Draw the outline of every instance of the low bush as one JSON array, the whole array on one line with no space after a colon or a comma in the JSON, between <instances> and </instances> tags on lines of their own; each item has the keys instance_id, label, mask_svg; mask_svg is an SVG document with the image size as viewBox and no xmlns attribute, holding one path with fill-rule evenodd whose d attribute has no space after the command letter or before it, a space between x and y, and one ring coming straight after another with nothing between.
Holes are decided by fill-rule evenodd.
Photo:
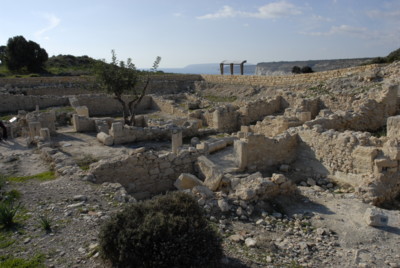
<instances>
[{"instance_id":1,"label":"low bush","mask_svg":"<svg viewBox=\"0 0 400 268\"><path fill-rule=\"evenodd\" d=\"M131 205L115 215L103 225L99 235L101 253L103 257L111 261L114 266L119 267L195 267L214 267L218 266L222 253L221 240L209 224L194 198L184 193L176 192L147 201Z\"/></svg>"},{"instance_id":2,"label":"low bush","mask_svg":"<svg viewBox=\"0 0 400 268\"><path fill-rule=\"evenodd\" d=\"M4 228L8 228L12 227L15 223L15 217L20 207L20 205L15 205L14 203L10 202L2 202L4 201L0 202L0 228L1 226Z\"/></svg>"}]
</instances>

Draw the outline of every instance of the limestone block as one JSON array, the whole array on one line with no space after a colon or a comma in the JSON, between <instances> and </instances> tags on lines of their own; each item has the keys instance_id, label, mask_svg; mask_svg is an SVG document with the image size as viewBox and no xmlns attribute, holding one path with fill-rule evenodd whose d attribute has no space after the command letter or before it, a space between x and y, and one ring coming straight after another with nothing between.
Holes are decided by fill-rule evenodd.
<instances>
[{"instance_id":1,"label":"limestone block","mask_svg":"<svg viewBox=\"0 0 400 268\"><path fill-rule=\"evenodd\" d=\"M30 122L28 123L29 129L29 135L32 139L36 136L40 136L40 130L41 126L40 122Z\"/></svg>"},{"instance_id":2,"label":"limestone block","mask_svg":"<svg viewBox=\"0 0 400 268\"><path fill-rule=\"evenodd\" d=\"M78 106L74 108L76 109L75 110L78 115L83 116L89 117L89 111L88 107L84 106Z\"/></svg>"},{"instance_id":3,"label":"limestone block","mask_svg":"<svg viewBox=\"0 0 400 268\"><path fill-rule=\"evenodd\" d=\"M218 205L218 206L222 212L226 212L230 211L231 207L226 199L219 199L217 203Z\"/></svg>"},{"instance_id":4,"label":"limestone block","mask_svg":"<svg viewBox=\"0 0 400 268\"><path fill-rule=\"evenodd\" d=\"M112 134L114 137L123 135L123 124L120 122L116 122L112 124L111 128Z\"/></svg>"},{"instance_id":5,"label":"limestone block","mask_svg":"<svg viewBox=\"0 0 400 268\"><path fill-rule=\"evenodd\" d=\"M199 156L197 160L197 164L201 173L202 173L205 178L204 183L204 185L208 187L210 190L215 191L219 188L223 175L223 171L210 160L207 157L203 156Z\"/></svg>"},{"instance_id":6,"label":"limestone block","mask_svg":"<svg viewBox=\"0 0 400 268\"><path fill-rule=\"evenodd\" d=\"M219 140L208 144L208 152L210 153L223 149L227 146L227 142L224 140Z\"/></svg>"},{"instance_id":7,"label":"limestone block","mask_svg":"<svg viewBox=\"0 0 400 268\"><path fill-rule=\"evenodd\" d=\"M379 159L375 159L374 162L374 171L378 173L388 171L392 171L396 170L397 172L398 163L396 160L392 160L383 158Z\"/></svg>"},{"instance_id":8,"label":"limestone block","mask_svg":"<svg viewBox=\"0 0 400 268\"><path fill-rule=\"evenodd\" d=\"M271 181L274 182L274 183L279 185L285 183L288 179L282 174L278 174L274 173L271 178Z\"/></svg>"},{"instance_id":9,"label":"limestone block","mask_svg":"<svg viewBox=\"0 0 400 268\"><path fill-rule=\"evenodd\" d=\"M192 189L193 187L198 186L202 186L203 184L204 183L200 180L194 175L187 173L182 173L175 182L174 185L178 190Z\"/></svg>"},{"instance_id":10,"label":"limestone block","mask_svg":"<svg viewBox=\"0 0 400 268\"><path fill-rule=\"evenodd\" d=\"M311 112L300 112L297 114L297 118L303 123L311 120L312 119L311 114Z\"/></svg>"},{"instance_id":11,"label":"limestone block","mask_svg":"<svg viewBox=\"0 0 400 268\"><path fill-rule=\"evenodd\" d=\"M400 145L398 139L390 139L384 144L383 149L384 154L392 160L400 160Z\"/></svg>"},{"instance_id":12,"label":"limestone block","mask_svg":"<svg viewBox=\"0 0 400 268\"><path fill-rule=\"evenodd\" d=\"M41 128L40 131L40 137L45 141L50 141L50 130L47 128Z\"/></svg>"},{"instance_id":13,"label":"limestone block","mask_svg":"<svg viewBox=\"0 0 400 268\"><path fill-rule=\"evenodd\" d=\"M209 188L205 186L199 186L201 185L193 187L192 192L194 194L202 196L202 198L206 199L214 196L214 194Z\"/></svg>"},{"instance_id":14,"label":"limestone block","mask_svg":"<svg viewBox=\"0 0 400 268\"><path fill-rule=\"evenodd\" d=\"M102 143L107 146L109 146L113 145L114 141L113 137L103 132L101 132L97 134L97 139Z\"/></svg>"},{"instance_id":15,"label":"limestone block","mask_svg":"<svg viewBox=\"0 0 400 268\"><path fill-rule=\"evenodd\" d=\"M390 138L400 138L400 115L396 116L388 117L387 119L387 137Z\"/></svg>"},{"instance_id":16,"label":"limestone block","mask_svg":"<svg viewBox=\"0 0 400 268\"><path fill-rule=\"evenodd\" d=\"M382 210L374 208L368 208L365 213L364 215L364 219L368 226L380 227L387 226L388 222L388 216L384 214Z\"/></svg>"},{"instance_id":17,"label":"limestone block","mask_svg":"<svg viewBox=\"0 0 400 268\"><path fill-rule=\"evenodd\" d=\"M178 130L173 130L172 133L172 152L175 154L177 154L179 149L182 145L182 131Z\"/></svg>"}]
</instances>

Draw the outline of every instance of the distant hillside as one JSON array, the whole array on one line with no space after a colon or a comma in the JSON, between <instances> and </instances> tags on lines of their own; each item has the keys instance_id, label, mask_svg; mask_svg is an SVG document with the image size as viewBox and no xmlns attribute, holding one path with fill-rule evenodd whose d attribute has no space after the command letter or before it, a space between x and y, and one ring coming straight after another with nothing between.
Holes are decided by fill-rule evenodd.
<instances>
[{"instance_id":1,"label":"distant hillside","mask_svg":"<svg viewBox=\"0 0 400 268\"><path fill-rule=\"evenodd\" d=\"M255 74L258 75L276 75L288 73L291 73L293 67L298 66L300 67L307 66L311 67L315 72L322 71L332 70L351 67L360 65L368 62L372 60L372 58L356 58L354 59L345 59L323 60L294 61L270 62L266 62L258 63L256 67Z\"/></svg>"},{"instance_id":2,"label":"distant hillside","mask_svg":"<svg viewBox=\"0 0 400 268\"><path fill-rule=\"evenodd\" d=\"M207 64L192 64L182 68L160 68L160 71L161 70L168 73L173 73L196 74L220 74L220 64L218 63L211 63ZM256 65L252 64L244 64L244 74L247 75L254 75L255 73ZM234 68L234 74L240 74L240 67L235 65ZM224 71L225 74L230 74L230 71L229 66L225 66Z\"/></svg>"}]
</instances>

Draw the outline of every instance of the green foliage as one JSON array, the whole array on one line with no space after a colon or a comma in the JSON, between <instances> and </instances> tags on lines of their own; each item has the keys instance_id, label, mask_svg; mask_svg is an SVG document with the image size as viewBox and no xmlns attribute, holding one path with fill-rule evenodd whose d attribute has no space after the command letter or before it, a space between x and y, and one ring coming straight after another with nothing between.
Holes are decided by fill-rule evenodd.
<instances>
[{"instance_id":1,"label":"green foliage","mask_svg":"<svg viewBox=\"0 0 400 268\"><path fill-rule=\"evenodd\" d=\"M386 58L388 63L391 63L395 61L400 61L400 48L396 50L391 52Z\"/></svg>"},{"instance_id":2,"label":"green foliage","mask_svg":"<svg viewBox=\"0 0 400 268\"><path fill-rule=\"evenodd\" d=\"M6 180L6 176L4 176L4 175L0 173L0 190L4 187Z\"/></svg>"},{"instance_id":3,"label":"green foliage","mask_svg":"<svg viewBox=\"0 0 400 268\"><path fill-rule=\"evenodd\" d=\"M48 60L48 56L47 52L36 43L32 41L28 41L22 36L16 36L9 39L6 48L1 48L2 59L5 63L8 69L13 72L43 72L44 63Z\"/></svg>"},{"instance_id":4,"label":"green foliage","mask_svg":"<svg viewBox=\"0 0 400 268\"><path fill-rule=\"evenodd\" d=\"M310 66L303 66L301 69L301 73L313 73L314 72Z\"/></svg>"},{"instance_id":5,"label":"green foliage","mask_svg":"<svg viewBox=\"0 0 400 268\"><path fill-rule=\"evenodd\" d=\"M301 68L298 66L294 66L292 69L292 73L296 74L300 74L301 72Z\"/></svg>"},{"instance_id":6,"label":"green foliage","mask_svg":"<svg viewBox=\"0 0 400 268\"><path fill-rule=\"evenodd\" d=\"M235 96L219 96L211 95L207 95L203 97L209 101L216 102L233 102L237 100L237 97Z\"/></svg>"},{"instance_id":7,"label":"green foliage","mask_svg":"<svg viewBox=\"0 0 400 268\"><path fill-rule=\"evenodd\" d=\"M386 137L387 135L387 126L384 126L382 127L377 130L373 132L371 132L371 135L378 138L382 137Z\"/></svg>"},{"instance_id":8,"label":"green foliage","mask_svg":"<svg viewBox=\"0 0 400 268\"><path fill-rule=\"evenodd\" d=\"M216 233L208 223L201 209L193 197L181 192L175 192L147 201L131 205L115 215L102 226L99 237L102 255L111 261L115 267L176 267L212 267L218 264L222 255L221 241Z\"/></svg>"},{"instance_id":9,"label":"green foliage","mask_svg":"<svg viewBox=\"0 0 400 268\"><path fill-rule=\"evenodd\" d=\"M43 230L45 230L47 232L51 232L52 230L51 225L52 227L52 220L46 215L40 215L38 220L39 224Z\"/></svg>"},{"instance_id":10,"label":"green foliage","mask_svg":"<svg viewBox=\"0 0 400 268\"><path fill-rule=\"evenodd\" d=\"M6 202L14 202L19 199L20 199L21 195L21 193L17 190L14 189L10 191L5 193L3 196L3 200Z\"/></svg>"},{"instance_id":11,"label":"green foliage","mask_svg":"<svg viewBox=\"0 0 400 268\"><path fill-rule=\"evenodd\" d=\"M7 180L13 182L25 182L32 179L35 179L43 182L44 181L52 180L56 178L55 173L52 171L47 171L41 173L29 176L13 177L8 177Z\"/></svg>"},{"instance_id":12,"label":"green foliage","mask_svg":"<svg viewBox=\"0 0 400 268\"><path fill-rule=\"evenodd\" d=\"M145 72L138 71L130 58L128 58L126 62L122 61L118 61L115 51L112 49L112 59L110 64L106 64L105 62L97 64L96 72L100 87L104 89L109 93L114 95L117 100L121 103L123 112L123 117L126 124L130 125L134 125L134 110L144 96L150 80L149 73ZM157 57L151 69L152 72L156 72L162 57ZM138 82L143 81L143 73L147 73L147 78L144 83L144 87L140 89L137 86ZM131 100L127 103L123 100L122 95L127 94L131 96Z\"/></svg>"},{"instance_id":13,"label":"green foliage","mask_svg":"<svg viewBox=\"0 0 400 268\"><path fill-rule=\"evenodd\" d=\"M388 54L388 56L384 57L377 57L366 63L367 64L376 64L391 63L395 61L400 61L400 48L396 50L395 50Z\"/></svg>"},{"instance_id":14,"label":"green foliage","mask_svg":"<svg viewBox=\"0 0 400 268\"><path fill-rule=\"evenodd\" d=\"M16 240L15 239L11 239L11 231L9 232L1 232L0 235L0 249L3 249L8 247L15 243Z\"/></svg>"},{"instance_id":15,"label":"green foliage","mask_svg":"<svg viewBox=\"0 0 400 268\"><path fill-rule=\"evenodd\" d=\"M20 258L16 258L12 256L1 256L0 259L0 267L5 268L45 268L46 266L44 265L45 257L43 254L37 254L32 258L27 260L25 259Z\"/></svg>"},{"instance_id":16,"label":"green foliage","mask_svg":"<svg viewBox=\"0 0 400 268\"><path fill-rule=\"evenodd\" d=\"M50 57L46 64L46 68L50 73L63 76L76 75L94 75L94 70L97 64L105 64L99 60L96 60L85 55L85 56L61 55L57 55L59 56L54 56Z\"/></svg>"},{"instance_id":17,"label":"green foliage","mask_svg":"<svg viewBox=\"0 0 400 268\"><path fill-rule=\"evenodd\" d=\"M91 155L87 154L86 154L81 158L76 160L77 165L83 170L89 170L89 168L90 164L94 163L98 161L100 161Z\"/></svg>"},{"instance_id":18,"label":"green foliage","mask_svg":"<svg viewBox=\"0 0 400 268\"><path fill-rule=\"evenodd\" d=\"M15 217L17 213L20 208L20 204L16 205L12 202L2 202L4 201L0 202L0 224L3 228L7 229L15 225Z\"/></svg>"}]
</instances>

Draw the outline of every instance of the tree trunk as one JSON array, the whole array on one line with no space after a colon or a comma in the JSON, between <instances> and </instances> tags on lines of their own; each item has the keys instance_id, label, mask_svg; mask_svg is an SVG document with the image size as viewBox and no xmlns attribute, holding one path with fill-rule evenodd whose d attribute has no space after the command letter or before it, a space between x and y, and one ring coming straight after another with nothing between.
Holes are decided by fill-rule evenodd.
<instances>
[{"instance_id":1,"label":"tree trunk","mask_svg":"<svg viewBox=\"0 0 400 268\"><path fill-rule=\"evenodd\" d=\"M130 117L130 125L133 126L135 125L135 111L137 107L140 103L144 96L145 96L147 88L149 84L150 80L150 78L148 77L144 87L140 96L135 96L135 98L133 100L129 101L128 105Z\"/></svg>"},{"instance_id":2,"label":"tree trunk","mask_svg":"<svg viewBox=\"0 0 400 268\"><path fill-rule=\"evenodd\" d=\"M121 96L116 96L115 99L119 102L121 103L123 109L123 113L124 123L130 125L130 122L128 117L129 113L129 111L127 106L124 100L122 100Z\"/></svg>"}]
</instances>

